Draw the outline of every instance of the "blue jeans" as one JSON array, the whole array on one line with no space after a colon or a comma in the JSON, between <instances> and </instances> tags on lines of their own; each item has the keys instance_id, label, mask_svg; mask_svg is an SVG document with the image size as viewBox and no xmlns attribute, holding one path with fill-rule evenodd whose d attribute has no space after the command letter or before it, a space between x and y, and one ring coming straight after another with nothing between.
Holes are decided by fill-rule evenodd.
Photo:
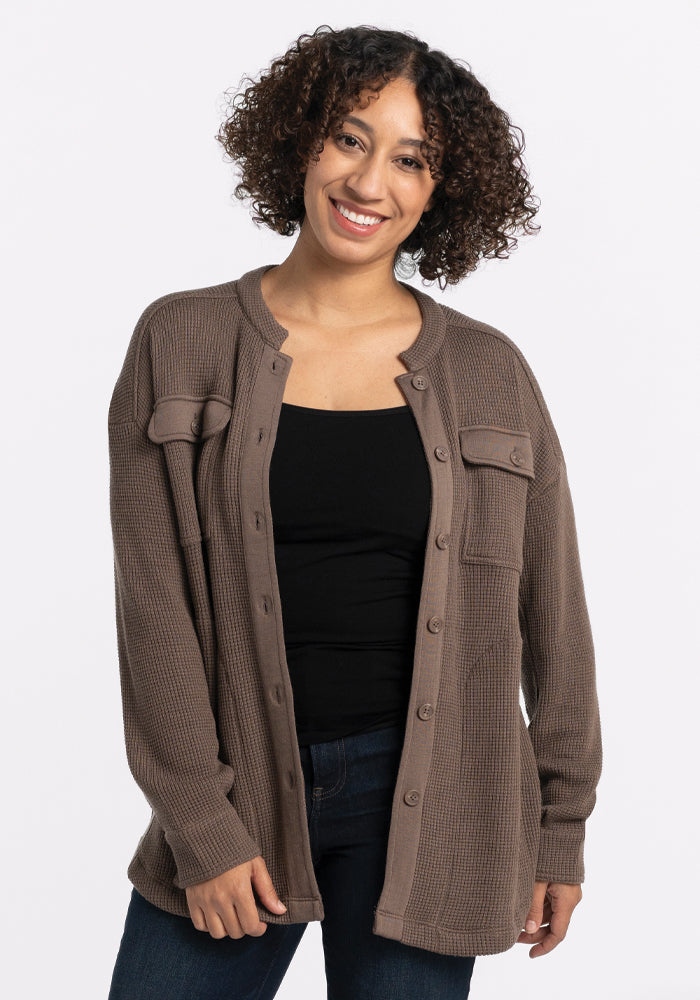
<instances>
[{"instance_id":1,"label":"blue jeans","mask_svg":"<svg viewBox=\"0 0 700 1000\"><path fill-rule=\"evenodd\" d=\"M392 802L404 734L403 726L392 727L300 747L305 783L307 814L314 867L326 914L321 922L328 1000L461 1000L468 997L475 958L440 954L372 934L373 912L382 888ZM108 1000L268 1000L275 996L307 924L269 925L263 935L213 939L208 932L197 930L189 917L173 915L149 903L133 887Z\"/></svg>"}]
</instances>

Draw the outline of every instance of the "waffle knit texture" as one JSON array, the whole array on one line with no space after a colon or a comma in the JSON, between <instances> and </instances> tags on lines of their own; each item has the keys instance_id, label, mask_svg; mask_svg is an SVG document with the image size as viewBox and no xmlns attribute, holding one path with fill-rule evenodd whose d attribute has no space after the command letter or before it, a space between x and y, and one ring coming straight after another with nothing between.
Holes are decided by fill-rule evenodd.
<instances>
[{"instance_id":1,"label":"waffle knit texture","mask_svg":"<svg viewBox=\"0 0 700 1000\"><path fill-rule=\"evenodd\" d=\"M603 762L594 651L582 579L573 507L561 445L535 377L519 348L503 333L440 303L407 284L424 316L420 335L400 356L407 370L396 378L417 422L431 474L431 506L404 741L392 809L384 884L373 914L373 933L436 952L464 956L503 952L515 944L530 906L535 880L582 883L585 824L594 807ZM284 387L293 359L282 350L286 334L261 298L260 279L267 264L221 285L170 293L149 304L137 321L109 404L108 436L118 655L127 764L153 811L126 873L141 895L169 912L189 917L185 889L262 854L287 913L274 915L257 902L260 920L281 924L324 919L323 903L313 869L275 562L268 475ZM522 689L528 720L518 700Z\"/></svg>"}]
</instances>

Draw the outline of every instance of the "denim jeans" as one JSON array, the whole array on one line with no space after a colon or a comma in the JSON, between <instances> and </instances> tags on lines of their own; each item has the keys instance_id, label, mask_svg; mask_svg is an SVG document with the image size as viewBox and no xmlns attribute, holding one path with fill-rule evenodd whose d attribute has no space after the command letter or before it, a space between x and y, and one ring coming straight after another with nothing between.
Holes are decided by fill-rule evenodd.
<instances>
[{"instance_id":1,"label":"denim jeans","mask_svg":"<svg viewBox=\"0 0 700 1000\"><path fill-rule=\"evenodd\" d=\"M325 914L321 926L328 1000L461 1000L468 997L475 958L440 954L372 934L373 912L382 888L392 802L404 735L403 726L395 726L300 747L312 856ZM307 924L269 925L263 935L215 939L206 931L197 930L189 917L174 915L151 904L133 887L108 1000L271 1000L277 993Z\"/></svg>"}]
</instances>

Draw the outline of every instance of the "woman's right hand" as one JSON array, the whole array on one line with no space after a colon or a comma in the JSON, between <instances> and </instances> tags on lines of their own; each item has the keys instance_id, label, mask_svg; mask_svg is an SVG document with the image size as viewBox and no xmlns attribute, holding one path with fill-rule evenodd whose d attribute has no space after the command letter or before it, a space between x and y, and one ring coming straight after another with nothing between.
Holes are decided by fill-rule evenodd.
<instances>
[{"instance_id":1,"label":"woman's right hand","mask_svg":"<svg viewBox=\"0 0 700 1000\"><path fill-rule=\"evenodd\" d=\"M218 939L228 936L238 939L245 934L260 936L267 930L267 924L259 920L253 890L254 885L262 905L273 912L284 913L287 908L280 900L275 890L264 859L260 855L215 877L186 887L187 901L193 923L198 930L208 931L211 936Z\"/></svg>"}]
</instances>

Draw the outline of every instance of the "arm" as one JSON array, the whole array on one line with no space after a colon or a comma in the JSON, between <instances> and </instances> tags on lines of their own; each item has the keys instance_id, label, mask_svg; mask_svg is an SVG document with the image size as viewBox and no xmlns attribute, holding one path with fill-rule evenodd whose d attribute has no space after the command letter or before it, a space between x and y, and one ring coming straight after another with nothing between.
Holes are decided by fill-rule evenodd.
<instances>
[{"instance_id":1,"label":"arm","mask_svg":"<svg viewBox=\"0 0 700 1000\"><path fill-rule=\"evenodd\" d=\"M162 826L177 867L176 885L181 888L211 878L261 854L259 846L249 835L227 795L236 779L234 769L219 758L219 745L199 641L194 624L186 571L163 448L148 438L147 427L152 405L142 387L150 383L150 352L144 336L146 312L138 323L111 400L108 426L110 470L110 510L113 541L117 636L126 751L129 768Z\"/></svg>"},{"instance_id":2,"label":"arm","mask_svg":"<svg viewBox=\"0 0 700 1000\"><path fill-rule=\"evenodd\" d=\"M565 462L555 433L549 438L558 454L552 477L529 499L526 518L523 569L520 588L520 620L523 637L522 679L523 692L530 722L528 727L538 767L542 797L540 840L536 880L575 884L584 881L583 850L586 820L596 804L596 788L602 769L601 731L595 677L595 656L581 573L574 515Z\"/></svg>"}]
</instances>

